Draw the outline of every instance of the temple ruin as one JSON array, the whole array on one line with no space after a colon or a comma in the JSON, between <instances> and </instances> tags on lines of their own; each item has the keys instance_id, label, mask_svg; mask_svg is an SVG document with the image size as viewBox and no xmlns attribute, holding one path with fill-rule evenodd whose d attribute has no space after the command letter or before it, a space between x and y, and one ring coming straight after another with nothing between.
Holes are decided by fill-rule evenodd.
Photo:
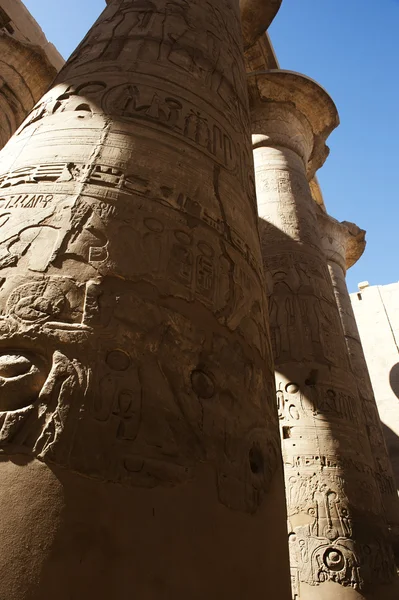
<instances>
[{"instance_id":1,"label":"temple ruin","mask_svg":"<svg viewBox=\"0 0 399 600\"><path fill-rule=\"evenodd\" d=\"M64 62L61 56L53 45L49 43L41 29L25 7L21 0L0 0L0 147L2 148L24 119L27 114L40 99L49 86Z\"/></svg>"},{"instance_id":2,"label":"temple ruin","mask_svg":"<svg viewBox=\"0 0 399 600\"><path fill-rule=\"evenodd\" d=\"M340 223L327 213L316 174L328 157L327 137L340 124L337 110L326 90L305 75L280 69L267 30L280 8L281 0L108 0L102 14L65 64L19 0L0 0L0 42L4 48L0 68L0 315L0 596L1 600L68 600L75 598L161 600L250 600L263 597L287 600L398 600L399 586L395 557L399 536L399 498L345 276L365 250L365 232L352 223Z\"/></svg>"}]
</instances>

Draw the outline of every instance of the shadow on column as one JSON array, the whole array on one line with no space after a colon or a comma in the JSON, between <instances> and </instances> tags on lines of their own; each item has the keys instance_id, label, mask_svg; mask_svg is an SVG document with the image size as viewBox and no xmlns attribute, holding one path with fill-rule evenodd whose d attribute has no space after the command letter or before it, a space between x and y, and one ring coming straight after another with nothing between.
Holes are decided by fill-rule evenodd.
<instances>
[{"instance_id":1,"label":"shadow on column","mask_svg":"<svg viewBox=\"0 0 399 600\"><path fill-rule=\"evenodd\" d=\"M397 484L397 488L399 493L399 436L388 426L383 422L382 425L384 435L388 449L389 454L392 464L395 477Z\"/></svg>"},{"instance_id":2,"label":"shadow on column","mask_svg":"<svg viewBox=\"0 0 399 600\"><path fill-rule=\"evenodd\" d=\"M391 462L395 479L397 489L399 494L399 437L392 429L382 422L382 426L383 432L387 446L389 455ZM399 565L399 540L396 544L394 549L396 557L397 564ZM395 365L395 369L399 365Z\"/></svg>"},{"instance_id":3,"label":"shadow on column","mask_svg":"<svg viewBox=\"0 0 399 600\"><path fill-rule=\"evenodd\" d=\"M314 237L307 244L296 241L309 238L306 219L299 220L292 236L260 218L260 233L269 302L270 333L275 364L279 418L282 425L282 442L285 466L286 488L290 528L292 578L294 589L298 581L314 586L326 581L341 583L342 587L370 590L393 583L394 567L383 531L385 527L377 479L373 469L373 459L363 414L363 407L357 395L357 386L346 349L344 334L328 271ZM335 566L325 558L327 551L336 553L346 566L337 580ZM362 564L361 575L349 567L354 564Z\"/></svg>"},{"instance_id":4,"label":"shadow on column","mask_svg":"<svg viewBox=\"0 0 399 600\"><path fill-rule=\"evenodd\" d=\"M399 436L389 427L383 423L383 430L393 468L398 490L399 490ZM389 376L390 386L396 397L399 399L399 363L396 363L391 369ZM393 398L392 402L396 402Z\"/></svg>"},{"instance_id":5,"label":"shadow on column","mask_svg":"<svg viewBox=\"0 0 399 600\"><path fill-rule=\"evenodd\" d=\"M398 361L391 369L389 377L391 388L395 395L399 398L399 363Z\"/></svg>"}]
</instances>

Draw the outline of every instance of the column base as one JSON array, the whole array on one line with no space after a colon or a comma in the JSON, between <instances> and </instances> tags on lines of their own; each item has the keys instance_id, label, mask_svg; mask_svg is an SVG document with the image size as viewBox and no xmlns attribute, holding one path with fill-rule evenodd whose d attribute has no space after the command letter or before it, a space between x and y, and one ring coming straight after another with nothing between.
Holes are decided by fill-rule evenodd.
<instances>
[{"instance_id":1,"label":"column base","mask_svg":"<svg viewBox=\"0 0 399 600\"><path fill-rule=\"evenodd\" d=\"M18 456L0 460L0 598L10 600L66 600L74 598L161 600L196 600L228 598L234 600L262 597L266 595L281 600L290 600L288 561L281 566L281 556L285 555L286 532L283 526L285 507L279 506L277 499L281 497L282 474L278 474L263 505L255 516L228 509L218 501L214 472L210 465L200 466L191 482L171 488L126 488L120 485L93 480L62 469ZM281 548L267 540L281 540Z\"/></svg>"},{"instance_id":2,"label":"column base","mask_svg":"<svg viewBox=\"0 0 399 600\"><path fill-rule=\"evenodd\" d=\"M374 590L362 593L348 587L344 587L336 583L330 582L325 583L320 586L311 586L307 584L301 584L300 595L293 600L398 600L399 596L399 577L394 583L388 586L380 586Z\"/></svg>"}]
</instances>

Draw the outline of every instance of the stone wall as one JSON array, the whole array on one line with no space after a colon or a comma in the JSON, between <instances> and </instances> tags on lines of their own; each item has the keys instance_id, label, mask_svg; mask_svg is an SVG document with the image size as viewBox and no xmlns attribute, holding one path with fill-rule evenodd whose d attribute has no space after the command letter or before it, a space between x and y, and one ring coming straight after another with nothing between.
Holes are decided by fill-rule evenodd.
<instances>
[{"instance_id":1,"label":"stone wall","mask_svg":"<svg viewBox=\"0 0 399 600\"><path fill-rule=\"evenodd\" d=\"M49 43L40 27L20 0L0 0L0 148L4 145L46 90L65 61L53 45Z\"/></svg>"},{"instance_id":2,"label":"stone wall","mask_svg":"<svg viewBox=\"0 0 399 600\"><path fill-rule=\"evenodd\" d=\"M383 286L360 286L359 292L351 294L351 299L357 322L382 423L390 456L393 465L398 491L399 489L399 282Z\"/></svg>"}]
</instances>

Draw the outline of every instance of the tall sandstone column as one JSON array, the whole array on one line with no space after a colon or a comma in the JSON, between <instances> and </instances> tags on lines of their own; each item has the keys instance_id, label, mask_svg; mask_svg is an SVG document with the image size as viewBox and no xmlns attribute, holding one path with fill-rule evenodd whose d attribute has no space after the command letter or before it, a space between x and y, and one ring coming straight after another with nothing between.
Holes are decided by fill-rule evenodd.
<instances>
[{"instance_id":1,"label":"tall sandstone column","mask_svg":"<svg viewBox=\"0 0 399 600\"><path fill-rule=\"evenodd\" d=\"M248 107L238 0L131 0L110 3L59 75L53 88L37 105L0 155L0 344L0 544L0 598L7 600L66 600L82 598L129 600L256 598L266 595L283 600L290 597L285 501L272 362L265 313L265 290L258 234Z\"/></svg>"},{"instance_id":2,"label":"tall sandstone column","mask_svg":"<svg viewBox=\"0 0 399 600\"><path fill-rule=\"evenodd\" d=\"M243 42L245 51L249 50L266 31L281 7L282 0L239 0L241 15Z\"/></svg>"},{"instance_id":3,"label":"tall sandstone column","mask_svg":"<svg viewBox=\"0 0 399 600\"><path fill-rule=\"evenodd\" d=\"M374 477L373 460L355 379L350 369L345 340L318 229L316 204L312 198L308 182L327 156L325 138L339 122L335 106L324 90L311 80L293 72L270 71L250 76L255 173L260 221L262 250L268 288L271 334L276 366L277 397L282 428L282 441L287 493L293 596L297 600L360 600L397 598L395 567L379 491Z\"/></svg>"},{"instance_id":4,"label":"tall sandstone column","mask_svg":"<svg viewBox=\"0 0 399 600\"><path fill-rule=\"evenodd\" d=\"M0 0L0 148L1 149L20 125L35 104L47 90L59 70L64 65L64 60L53 45L48 42L42 30L30 14L21 0Z\"/></svg>"},{"instance_id":5,"label":"tall sandstone column","mask_svg":"<svg viewBox=\"0 0 399 600\"><path fill-rule=\"evenodd\" d=\"M325 253L343 328L352 371L356 378L358 391L367 428L374 461L375 474L381 494L386 515L391 531L392 539L398 553L399 550L399 501L390 460L385 442L380 419L355 317L346 282L346 270L355 264L363 253L366 245L365 238L365 232L352 223L345 222L341 223L327 214L319 211L318 220L323 248Z\"/></svg>"}]
</instances>

